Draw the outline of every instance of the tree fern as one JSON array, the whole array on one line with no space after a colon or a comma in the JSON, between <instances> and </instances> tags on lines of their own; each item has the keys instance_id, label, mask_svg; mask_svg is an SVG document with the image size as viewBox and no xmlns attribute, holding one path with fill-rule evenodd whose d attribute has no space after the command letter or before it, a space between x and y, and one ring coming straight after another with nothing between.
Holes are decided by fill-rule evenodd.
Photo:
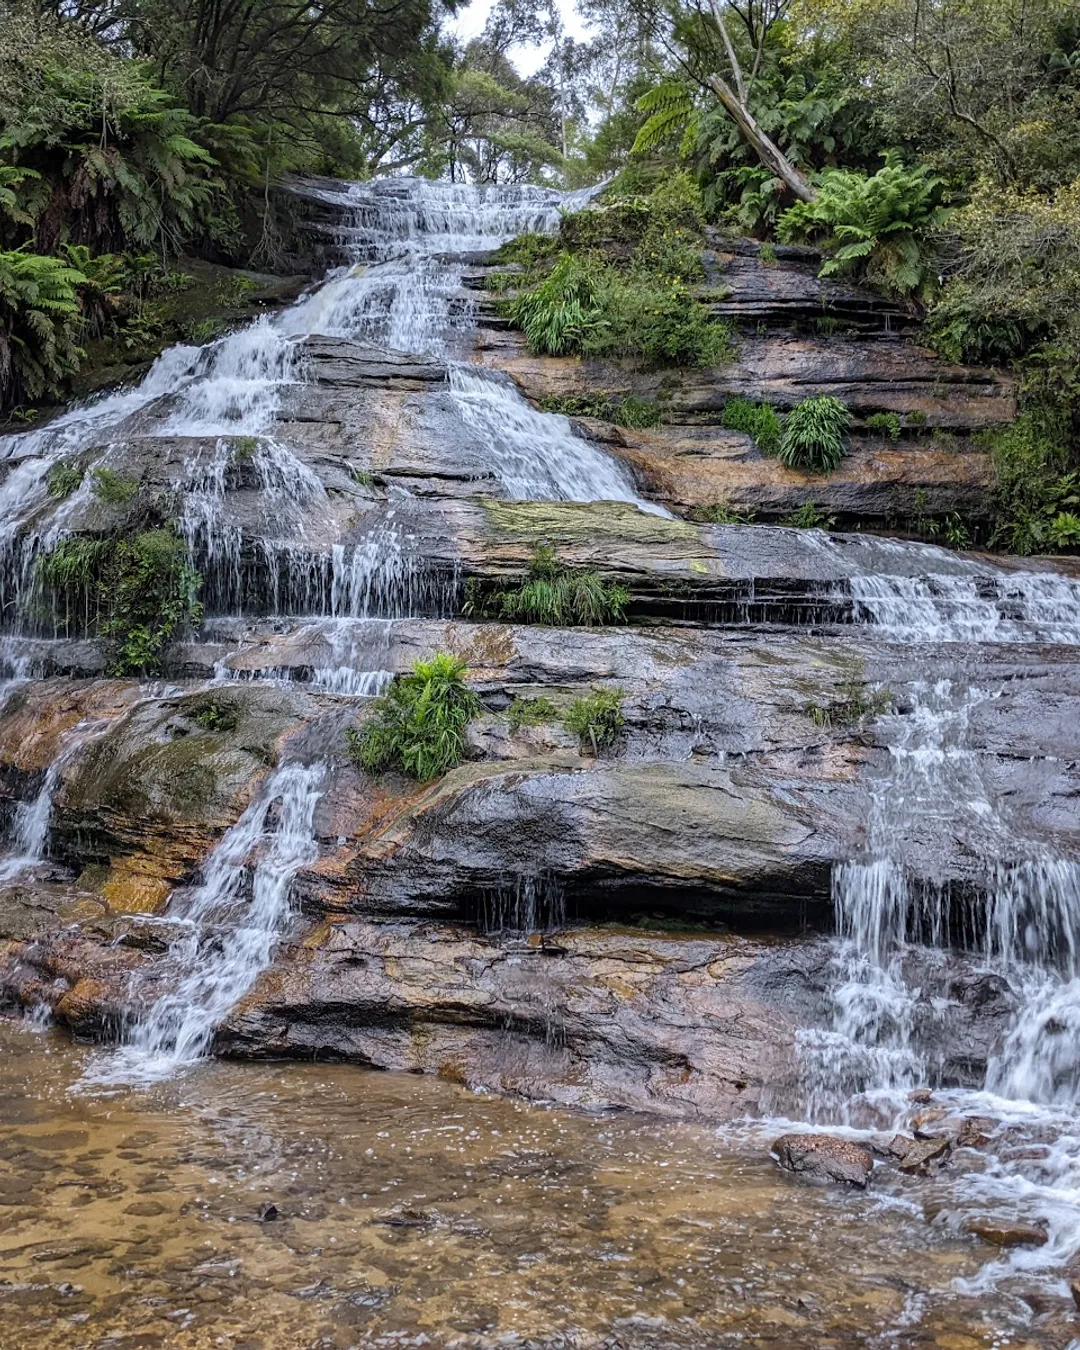
<instances>
[{"instance_id":1,"label":"tree fern","mask_svg":"<svg viewBox=\"0 0 1080 1350\"><path fill-rule=\"evenodd\" d=\"M691 88L683 80L665 80L641 96L635 103L637 111L647 114L647 119L638 130L632 149L633 154L647 154L666 144L681 134L680 154L689 154L697 134L698 116Z\"/></svg>"},{"instance_id":2,"label":"tree fern","mask_svg":"<svg viewBox=\"0 0 1080 1350\"><path fill-rule=\"evenodd\" d=\"M19 251L0 253L0 408L6 408L28 399L59 395L64 380L77 370L82 353L77 344L79 301L77 287L85 281L84 275L62 259Z\"/></svg>"}]
</instances>

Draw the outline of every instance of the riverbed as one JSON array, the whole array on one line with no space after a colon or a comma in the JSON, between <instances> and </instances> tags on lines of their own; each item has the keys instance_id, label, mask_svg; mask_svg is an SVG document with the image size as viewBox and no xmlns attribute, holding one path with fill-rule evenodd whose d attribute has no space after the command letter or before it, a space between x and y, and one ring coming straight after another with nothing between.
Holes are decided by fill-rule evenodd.
<instances>
[{"instance_id":1,"label":"riverbed","mask_svg":"<svg viewBox=\"0 0 1080 1350\"><path fill-rule=\"evenodd\" d=\"M1005 1288L966 1296L954 1284L975 1277L994 1251L927 1220L917 1194L887 1184L862 1194L810 1186L779 1171L754 1133L658 1120L632 1114L575 1114L473 1092L434 1077L377 1073L331 1063L250 1065L211 1060L148 1088L105 1091L83 1084L88 1062L108 1052L74 1045L58 1033L0 1022L0 1327L5 1350L229 1347L233 1350L339 1350L352 1346L861 1347L1061 1347L1068 1343L1068 1312L1035 1322L1032 1303Z\"/></svg>"}]
</instances>

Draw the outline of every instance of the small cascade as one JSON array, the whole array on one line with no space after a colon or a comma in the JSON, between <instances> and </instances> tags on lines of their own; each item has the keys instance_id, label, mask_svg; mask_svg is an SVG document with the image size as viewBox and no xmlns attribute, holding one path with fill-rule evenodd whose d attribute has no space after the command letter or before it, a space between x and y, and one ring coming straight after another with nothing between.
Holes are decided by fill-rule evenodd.
<instances>
[{"instance_id":1,"label":"small cascade","mask_svg":"<svg viewBox=\"0 0 1080 1350\"><path fill-rule=\"evenodd\" d=\"M11 881L43 861L47 854L55 793L64 768L89 739L107 729L108 721L86 720L78 724L65 734L58 753L48 766L37 794L30 801L18 803L13 814L8 855L0 860L0 883Z\"/></svg>"},{"instance_id":2,"label":"small cascade","mask_svg":"<svg viewBox=\"0 0 1080 1350\"><path fill-rule=\"evenodd\" d=\"M564 888L558 877L549 873L538 872L519 876L494 891L484 892L479 896L476 920L478 930L485 935L524 935L554 931L566 926L566 900Z\"/></svg>"},{"instance_id":3,"label":"small cascade","mask_svg":"<svg viewBox=\"0 0 1080 1350\"><path fill-rule=\"evenodd\" d=\"M165 963L169 991L152 1000L126 1029L122 1048L90 1072L88 1081L98 1083L144 1082L167 1077L177 1068L200 1058L208 1051L217 1026L268 965L292 915L290 897L292 880L301 867L317 858L313 816L323 791L327 765L284 763L271 772L257 796L223 838L205 863L202 884L172 900L164 921L183 926L183 935L171 944Z\"/></svg>"},{"instance_id":4,"label":"small cascade","mask_svg":"<svg viewBox=\"0 0 1080 1350\"><path fill-rule=\"evenodd\" d=\"M1028 834L972 744L972 719L1003 691L980 687L977 654L998 644L1080 645L1080 582L1057 574L1006 571L945 556L950 570L912 576L884 574L858 576L847 583L857 619L904 646L964 644L951 678L910 685L911 707L877 722L889 754L872 786L864 852L833 869L833 894L838 935L831 978L832 1025L798 1034L806 1118L858 1127L905 1128L911 1088L930 1085L958 1112L983 1112L1045 1139L1030 1163L1002 1162L990 1153L982 1175L965 1181L958 1205L977 1204L1046 1223L1050 1239L1044 1248L1007 1256L984 1273L988 1281L1017 1266L1048 1270L1074 1256L1080 1243L1080 863ZM963 969L997 999L1008 1026L989 1056L983 1083L966 1082L949 1054L964 1056L964 1014L955 982ZM949 869L959 857L971 879L958 883Z\"/></svg>"}]
</instances>

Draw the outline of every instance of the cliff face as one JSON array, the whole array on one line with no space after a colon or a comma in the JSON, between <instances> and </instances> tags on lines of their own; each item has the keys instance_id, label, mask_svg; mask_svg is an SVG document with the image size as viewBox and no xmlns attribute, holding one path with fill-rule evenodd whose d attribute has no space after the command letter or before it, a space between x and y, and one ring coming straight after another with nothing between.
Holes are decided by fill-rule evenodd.
<instances>
[{"instance_id":1,"label":"cliff face","mask_svg":"<svg viewBox=\"0 0 1080 1350\"><path fill-rule=\"evenodd\" d=\"M922 702L927 678L999 691L972 710L964 733L1020 839L1047 839L1080 857L1080 826L1069 806L1080 792L1080 674L1075 657L1032 621L1031 641L973 647L974 630L940 616L985 611L1023 628L1040 585L1066 584L1067 567L1012 566L851 534L701 525L622 502L521 501L457 400L444 362L316 335L298 344L255 433L228 435L167 389L71 452L90 484L95 467L139 478L140 501L170 501L200 561L207 612L199 633L170 650L165 682L107 679L100 647L78 635L55 637L26 601L33 560L59 532L89 537L124 527L124 509L83 488L63 502L41 497L9 548L8 587L25 615L16 642L23 675L0 708L0 796L11 833L43 793L51 810L46 857L5 887L0 908L10 938L1 973L10 1001L46 1003L81 1036L108 1036L169 979L168 927L153 921L174 889L183 894L282 758L328 766L314 821L314 850L293 881L296 918L275 961L217 1030L216 1048L233 1055L338 1055L577 1104L610 1103L719 1118L783 1104L797 1088L796 1029L825 1020L831 867L865 848L867 822L898 735ZM820 508L865 521L913 509L916 485L938 512L981 501L988 467L965 436L943 444L940 428L969 432L1012 415L1012 387L995 373L950 370L880 327L885 315L860 293L822 290L801 256L771 268L741 252L726 260L727 313L760 318L768 332L744 337L736 366L670 381L669 424L652 433L582 426L676 512L722 499L777 515L812 497ZM461 766L431 784L362 775L344 758L344 731L369 715L362 692L438 649L461 655L483 706ZM815 482L785 470L716 423L727 393L792 398L837 391L858 411L925 412L927 432L888 445L859 434L838 474ZM464 603L522 576L541 543L568 567L593 569L630 589L629 626L593 630L508 625L464 616ZM531 394L651 391L641 371L531 358L481 311L478 356ZM964 901L986 857L984 823L977 816L928 824L903 841L904 866ZM957 959L927 982L926 1001L948 992L968 1059L953 1072L972 1078L996 1036L1005 1004ZM625 730L615 745L596 754L561 723L570 701L598 686L622 691ZM827 301L858 333L838 341L783 331ZM511 729L511 700L544 696L554 706L538 725ZM868 593L894 596L896 632L869 623ZM560 422L561 453L592 453ZM920 611L939 625L913 646Z\"/></svg>"}]
</instances>

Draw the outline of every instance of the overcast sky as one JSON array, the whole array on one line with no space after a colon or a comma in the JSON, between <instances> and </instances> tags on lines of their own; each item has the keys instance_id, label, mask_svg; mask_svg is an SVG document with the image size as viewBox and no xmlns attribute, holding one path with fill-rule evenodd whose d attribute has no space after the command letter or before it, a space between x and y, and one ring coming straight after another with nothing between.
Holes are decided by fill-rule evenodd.
<instances>
[{"instance_id":1,"label":"overcast sky","mask_svg":"<svg viewBox=\"0 0 1080 1350\"><path fill-rule=\"evenodd\" d=\"M447 26L450 32L466 41L481 34L494 0L471 0L470 4L456 15ZM547 54L547 48L529 46L513 48L509 54L523 77L532 74L543 64ZM574 0L557 0L568 35L580 40L587 34L576 9Z\"/></svg>"}]
</instances>

